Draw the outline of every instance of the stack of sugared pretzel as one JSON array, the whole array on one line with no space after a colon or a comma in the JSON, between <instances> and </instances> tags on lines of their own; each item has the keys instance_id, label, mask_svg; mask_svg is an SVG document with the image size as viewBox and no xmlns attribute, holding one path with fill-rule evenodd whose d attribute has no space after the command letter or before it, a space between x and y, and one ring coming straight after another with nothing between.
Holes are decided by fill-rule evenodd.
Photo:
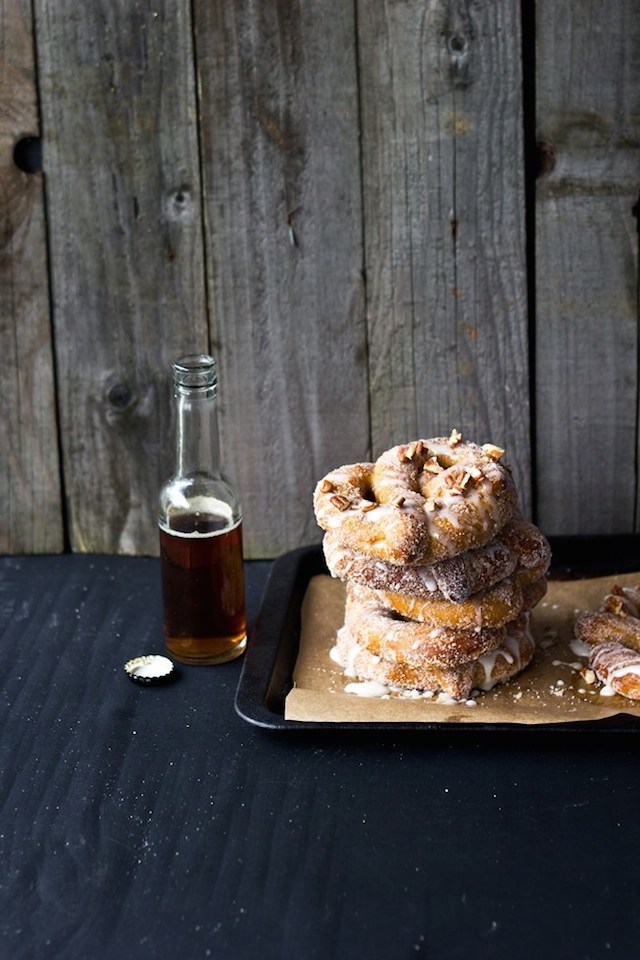
<instances>
[{"instance_id":1,"label":"stack of sugared pretzel","mask_svg":"<svg viewBox=\"0 0 640 960\"><path fill-rule=\"evenodd\" d=\"M598 611L584 614L577 619L575 629L576 637L590 647L589 665L599 680L613 691L631 699L640 700L640 585L624 586L614 584L611 589L604 597Z\"/></svg>"},{"instance_id":2,"label":"stack of sugared pretzel","mask_svg":"<svg viewBox=\"0 0 640 960\"><path fill-rule=\"evenodd\" d=\"M505 451L493 445L465 442L455 429L450 437L416 441L389 449L374 463L351 464L331 471L315 486L314 507L318 523L325 532L323 547L330 574L346 582L346 620L338 633L335 654L348 676L379 682L387 686L445 693L456 699L466 699L474 689L486 690L515 676L531 662L535 647L529 628L529 611L545 595L550 552L547 540L536 527L519 516L517 496L510 469L499 461Z\"/></svg>"}]
</instances>

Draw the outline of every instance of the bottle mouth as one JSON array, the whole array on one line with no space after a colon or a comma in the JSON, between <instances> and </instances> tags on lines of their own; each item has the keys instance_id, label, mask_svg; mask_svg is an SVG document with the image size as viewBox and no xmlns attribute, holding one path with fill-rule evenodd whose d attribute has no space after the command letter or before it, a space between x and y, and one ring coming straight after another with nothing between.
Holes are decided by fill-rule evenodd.
<instances>
[{"instance_id":1,"label":"bottle mouth","mask_svg":"<svg viewBox=\"0 0 640 960\"><path fill-rule=\"evenodd\" d=\"M205 354L195 354L181 357L172 364L173 378L176 395L195 394L202 396L204 394L209 397L216 394L217 386L217 367L215 357Z\"/></svg>"}]
</instances>

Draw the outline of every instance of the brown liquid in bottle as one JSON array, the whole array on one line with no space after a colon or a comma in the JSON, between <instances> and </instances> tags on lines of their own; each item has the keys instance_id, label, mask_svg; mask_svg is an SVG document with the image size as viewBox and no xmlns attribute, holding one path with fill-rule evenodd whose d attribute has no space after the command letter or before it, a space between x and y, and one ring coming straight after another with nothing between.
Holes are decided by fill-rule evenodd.
<instances>
[{"instance_id":1,"label":"brown liquid in bottle","mask_svg":"<svg viewBox=\"0 0 640 960\"><path fill-rule=\"evenodd\" d=\"M230 660L242 653L246 645L246 625L244 601L244 579L241 522L229 530L226 519L209 514L185 514L171 519L171 529L160 525L160 543L164 613L165 644L173 657L185 663L211 664Z\"/></svg>"}]
</instances>

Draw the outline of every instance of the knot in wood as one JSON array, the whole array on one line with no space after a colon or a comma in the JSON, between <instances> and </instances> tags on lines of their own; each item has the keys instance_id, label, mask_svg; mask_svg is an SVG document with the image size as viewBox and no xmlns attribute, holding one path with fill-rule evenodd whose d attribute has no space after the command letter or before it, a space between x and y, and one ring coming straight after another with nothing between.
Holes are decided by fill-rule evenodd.
<instances>
[{"instance_id":1,"label":"knot in wood","mask_svg":"<svg viewBox=\"0 0 640 960\"><path fill-rule=\"evenodd\" d=\"M189 190L185 188L182 188L172 192L165 197L164 208L167 219L174 222L187 222L192 220L194 216L194 206L193 199Z\"/></svg>"},{"instance_id":2,"label":"knot in wood","mask_svg":"<svg viewBox=\"0 0 640 960\"><path fill-rule=\"evenodd\" d=\"M107 399L110 405L115 409L121 411L126 409L132 404L134 397L133 390L125 383L115 383L109 390L107 394Z\"/></svg>"},{"instance_id":3,"label":"knot in wood","mask_svg":"<svg viewBox=\"0 0 640 960\"><path fill-rule=\"evenodd\" d=\"M450 77L455 85L467 85L470 81L469 71L470 65L470 41L465 35L459 32L454 32L449 38L448 43L448 47L450 67Z\"/></svg>"},{"instance_id":4,"label":"knot in wood","mask_svg":"<svg viewBox=\"0 0 640 960\"><path fill-rule=\"evenodd\" d=\"M14 146L13 155L14 164L22 171L29 174L42 172L42 142L40 137L36 136L27 136L18 140Z\"/></svg>"}]
</instances>

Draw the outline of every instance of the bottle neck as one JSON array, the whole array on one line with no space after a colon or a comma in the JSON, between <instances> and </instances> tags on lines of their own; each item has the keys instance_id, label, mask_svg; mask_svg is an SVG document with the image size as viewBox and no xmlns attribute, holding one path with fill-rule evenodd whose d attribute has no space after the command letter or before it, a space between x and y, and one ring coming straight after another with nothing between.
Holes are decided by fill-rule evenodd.
<instances>
[{"instance_id":1,"label":"bottle neck","mask_svg":"<svg viewBox=\"0 0 640 960\"><path fill-rule=\"evenodd\" d=\"M192 476L197 474L217 478L221 476L221 462L216 400L215 395L209 397L192 395L187 391L177 396L176 468L178 477Z\"/></svg>"}]
</instances>

